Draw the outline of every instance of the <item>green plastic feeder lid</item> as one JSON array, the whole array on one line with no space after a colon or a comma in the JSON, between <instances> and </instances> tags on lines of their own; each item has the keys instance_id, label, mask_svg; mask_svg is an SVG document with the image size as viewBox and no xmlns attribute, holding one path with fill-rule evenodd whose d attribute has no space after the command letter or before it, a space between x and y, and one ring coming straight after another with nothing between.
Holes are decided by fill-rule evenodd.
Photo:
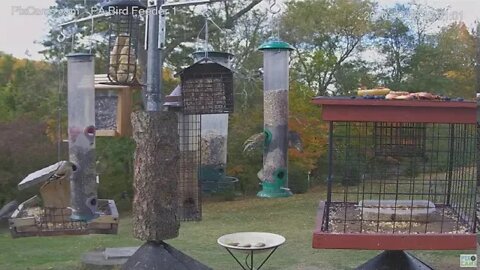
<instances>
[{"instance_id":1,"label":"green plastic feeder lid","mask_svg":"<svg viewBox=\"0 0 480 270\"><path fill-rule=\"evenodd\" d=\"M288 43L281 40L277 38L270 38L258 48L260 49L258 50L293 50L293 47Z\"/></svg>"}]
</instances>

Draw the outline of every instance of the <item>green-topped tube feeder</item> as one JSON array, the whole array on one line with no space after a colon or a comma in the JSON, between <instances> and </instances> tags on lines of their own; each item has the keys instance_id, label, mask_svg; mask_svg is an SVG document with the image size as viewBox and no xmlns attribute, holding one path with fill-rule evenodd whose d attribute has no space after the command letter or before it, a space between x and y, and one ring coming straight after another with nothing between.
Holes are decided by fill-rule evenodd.
<instances>
[{"instance_id":1,"label":"green-topped tube feeder","mask_svg":"<svg viewBox=\"0 0 480 270\"><path fill-rule=\"evenodd\" d=\"M257 174L261 181L262 189L256 196L267 198L290 197L292 194L288 187L288 103L289 81L289 57L292 47L287 43L275 38L271 38L260 46L259 50L263 51L264 59L264 128L265 137L264 146L263 169Z\"/></svg>"}]
</instances>

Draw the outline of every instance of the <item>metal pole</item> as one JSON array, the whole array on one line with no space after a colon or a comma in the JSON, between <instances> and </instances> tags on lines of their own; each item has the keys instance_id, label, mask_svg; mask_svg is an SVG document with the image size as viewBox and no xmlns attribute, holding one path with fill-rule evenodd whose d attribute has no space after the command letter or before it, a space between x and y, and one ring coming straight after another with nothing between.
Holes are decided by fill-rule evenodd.
<instances>
[{"instance_id":1,"label":"metal pole","mask_svg":"<svg viewBox=\"0 0 480 270\"><path fill-rule=\"evenodd\" d=\"M332 199L332 195L333 175L333 146L334 126L334 122L330 120L329 125L329 129L328 150L328 164L327 195L327 201L325 206L326 208L326 213L325 230L328 231L329 227L330 203L331 204Z\"/></svg>"},{"instance_id":2,"label":"metal pole","mask_svg":"<svg viewBox=\"0 0 480 270\"><path fill-rule=\"evenodd\" d=\"M454 160L455 140L455 125L451 123L450 127L449 142L449 150L447 178L447 198L446 205L449 206L451 205L451 199L453 175Z\"/></svg>"},{"instance_id":3,"label":"metal pole","mask_svg":"<svg viewBox=\"0 0 480 270\"><path fill-rule=\"evenodd\" d=\"M162 68L163 65L161 49L158 45L159 36L158 35L160 27L160 8L164 1L165 0L149 0L147 9L148 19L148 44L147 53L148 57L147 66L147 80L146 103L145 110L151 112L160 110L161 99L161 90Z\"/></svg>"}]
</instances>

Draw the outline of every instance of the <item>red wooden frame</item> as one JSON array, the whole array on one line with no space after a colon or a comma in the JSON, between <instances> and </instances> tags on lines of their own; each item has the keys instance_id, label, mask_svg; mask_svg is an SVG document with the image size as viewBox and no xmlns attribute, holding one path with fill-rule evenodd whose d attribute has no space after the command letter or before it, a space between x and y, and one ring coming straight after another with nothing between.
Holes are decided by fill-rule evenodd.
<instances>
[{"instance_id":1,"label":"red wooden frame","mask_svg":"<svg viewBox=\"0 0 480 270\"><path fill-rule=\"evenodd\" d=\"M316 97L312 101L314 104L323 106L323 120L328 121L382 122L417 123L434 123L457 124L475 124L477 120L477 103L473 101L430 101L416 100L408 101L355 99L343 98Z\"/></svg>"},{"instance_id":2,"label":"red wooden frame","mask_svg":"<svg viewBox=\"0 0 480 270\"><path fill-rule=\"evenodd\" d=\"M326 232L322 230L324 218L324 210L325 202L321 201L317 212L316 227L313 236L312 247L316 249L351 249L374 250L476 250L477 241L476 234L389 234L355 233L338 233Z\"/></svg>"},{"instance_id":3,"label":"red wooden frame","mask_svg":"<svg viewBox=\"0 0 480 270\"><path fill-rule=\"evenodd\" d=\"M463 124L477 124L477 103L473 101L430 101L414 100L410 101L378 100L339 98L318 97L311 100L314 104L322 106L322 117L324 121L373 122L424 123ZM318 210L315 230L313 234L312 247L318 249L351 249L374 250L476 250L477 238L475 233L467 234L371 234L363 233L334 233L322 230L325 203L321 202Z\"/></svg>"}]
</instances>

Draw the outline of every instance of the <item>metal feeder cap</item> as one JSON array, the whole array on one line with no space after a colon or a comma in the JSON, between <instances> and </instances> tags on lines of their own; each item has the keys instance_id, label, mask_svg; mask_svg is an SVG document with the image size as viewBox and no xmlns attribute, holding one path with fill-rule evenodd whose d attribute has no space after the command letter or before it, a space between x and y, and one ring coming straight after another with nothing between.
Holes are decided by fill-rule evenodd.
<instances>
[{"instance_id":1,"label":"metal feeder cap","mask_svg":"<svg viewBox=\"0 0 480 270\"><path fill-rule=\"evenodd\" d=\"M288 43L281 40L277 38L271 38L269 39L259 47L259 50L293 50L293 47Z\"/></svg>"},{"instance_id":2,"label":"metal feeder cap","mask_svg":"<svg viewBox=\"0 0 480 270\"><path fill-rule=\"evenodd\" d=\"M102 9L106 10L110 8L108 7L114 7L118 9L122 9L127 8L137 7L140 9L146 9L147 7L138 0L103 0L101 4Z\"/></svg>"}]
</instances>

